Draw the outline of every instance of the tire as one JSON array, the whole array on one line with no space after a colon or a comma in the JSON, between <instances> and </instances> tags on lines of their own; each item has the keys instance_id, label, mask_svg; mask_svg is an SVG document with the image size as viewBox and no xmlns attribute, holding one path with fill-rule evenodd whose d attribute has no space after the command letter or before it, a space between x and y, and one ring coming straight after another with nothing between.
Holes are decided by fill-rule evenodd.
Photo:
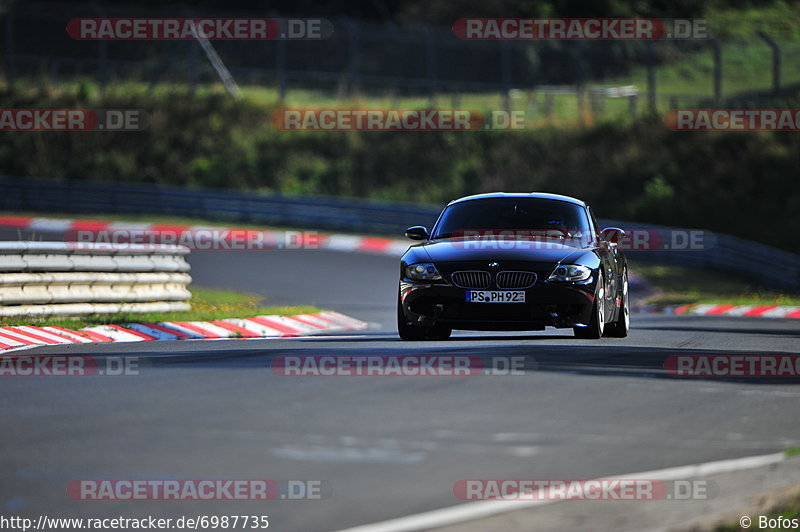
<instances>
[{"instance_id":1,"label":"tire","mask_svg":"<svg viewBox=\"0 0 800 532\"><path fill-rule=\"evenodd\" d=\"M408 324L402 309L401 303L398 297L397 314L397 327L400 338L406 341L435 340L443 340L449 338L453 329L439 325L429 326L417 326Z\"/></svg>"},{"instance_id":2,"label":"tire","mask_svg":"<svg viewBox=\"0 0 800 532\"><path fill-rule=\"evenodd\" d=\"M592 307L592 314L588 326L584 327L573 327L575 338L586 339L597 339L602 338L605 326L604 305L599 304L605 297L605 285L601 274L598 279L598 286L594 303Z\"/></svg>"},{"instance_id":3,"label":"tire","mask_svg":"<svg viewBox=\"0 0 800 532\"><path fill-rule=\"evenodd\" d=\"M616 320L605 328L605 336L609 337L622 338L627 337L630 329L630 314L628 290L628 274L626 269L623 275L622 292L622 301L619 314Z\"/></svg>"},{"instance_id":4,"label":"tire","mask_svg":"<svg viewBox=\"0 0 800 532\"><path fill-rule=\"evenodd\" d=\"M436 325L429 328L429 330L427 338L433 340L444 340L448 339L451 335L453 329L440 325Z\"/></svg>"}]
</instances>

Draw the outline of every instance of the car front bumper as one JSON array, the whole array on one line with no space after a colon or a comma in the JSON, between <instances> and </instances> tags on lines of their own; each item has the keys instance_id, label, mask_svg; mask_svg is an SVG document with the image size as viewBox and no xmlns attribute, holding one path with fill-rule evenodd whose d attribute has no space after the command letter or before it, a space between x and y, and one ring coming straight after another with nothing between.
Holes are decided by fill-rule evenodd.
<instances>
[{"instance_id":1,"label":"car front bumper","mask_svg":"<svg viewBox=\"0 0 800 532\"><path fill-rule=\"evenodd\" d=\"M466 301L466 290L449 284L420 283L400 280L400 305L407 321L412 324L428 326L438 324L456 329L477 330L541 330L548 326L563 328L587 325L591 317L594 300L595 283L575 284L539 282L526 290L525 303L475 303Z\"/></svg>"}]
</instances>

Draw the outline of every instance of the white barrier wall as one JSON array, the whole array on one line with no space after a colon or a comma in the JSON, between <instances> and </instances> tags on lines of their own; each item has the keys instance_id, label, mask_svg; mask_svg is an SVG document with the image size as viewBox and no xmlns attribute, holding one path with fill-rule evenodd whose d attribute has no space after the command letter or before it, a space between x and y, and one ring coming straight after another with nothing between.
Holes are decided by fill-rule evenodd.
<instances>
[{"instance_id":1,"label":"white barrier wall","mask_svg":"<svg viewBox=\"0 0 800 532\"><path fill-rule=\"evenodd\" d=\"M191 295L187 288L192 279L188 273L190 267L186 259L190 249L180 246L161 245L103 244L60 242L0 242L0 316L35 315L74 315L78 314L164 312L188 310Z\"/></svg>"}]
</instances>

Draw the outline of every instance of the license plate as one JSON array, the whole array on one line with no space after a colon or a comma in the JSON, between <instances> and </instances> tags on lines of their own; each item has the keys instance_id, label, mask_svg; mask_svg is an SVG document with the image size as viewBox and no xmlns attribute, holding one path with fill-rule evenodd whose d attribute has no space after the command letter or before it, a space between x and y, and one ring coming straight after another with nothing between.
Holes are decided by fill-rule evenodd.
<instances>
[{"instance_id":1,"label":"license plate","mask_svg":"<svg viewBox=\"0 0 800 532\"><path fill-rule=\"evenodd\" d=\"M474 290L466 290L466 301L476 303L525 303L525 291L510 291L506 290L500 291Z\"/></svg>"}]
</instances>

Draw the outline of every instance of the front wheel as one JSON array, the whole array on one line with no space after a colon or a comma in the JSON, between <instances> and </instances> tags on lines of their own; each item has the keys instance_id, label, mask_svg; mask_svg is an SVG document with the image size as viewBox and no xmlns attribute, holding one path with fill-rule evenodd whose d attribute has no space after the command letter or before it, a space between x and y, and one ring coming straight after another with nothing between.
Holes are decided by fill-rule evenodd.
<instances>
[{"instance_id":1,"label":"front wheel","mask_svg":"<svg viewBox=\"0 0 800 532\"><path fill-rule=\"evenodd\" d=\"M453 329L441 325L427 326L409 325L403 312L400 300L398 297L397 314L397 327L400 338L406 341L433 340L443 340L449 338Z\"/></svg>"},{"instance_id":2,"label":"front wheel","mask_svg":"<svg viewBox=\"0 0 800 532\"><path fill-rule=\"evenodd\" d=\"M605 321L605 307L604 303L605 297L605 289L602 275L598 275L598 285L589 323L586 327L573 327L575 337L582 339L598 339L603 336Z\"/></svg>"}]
</instances>

